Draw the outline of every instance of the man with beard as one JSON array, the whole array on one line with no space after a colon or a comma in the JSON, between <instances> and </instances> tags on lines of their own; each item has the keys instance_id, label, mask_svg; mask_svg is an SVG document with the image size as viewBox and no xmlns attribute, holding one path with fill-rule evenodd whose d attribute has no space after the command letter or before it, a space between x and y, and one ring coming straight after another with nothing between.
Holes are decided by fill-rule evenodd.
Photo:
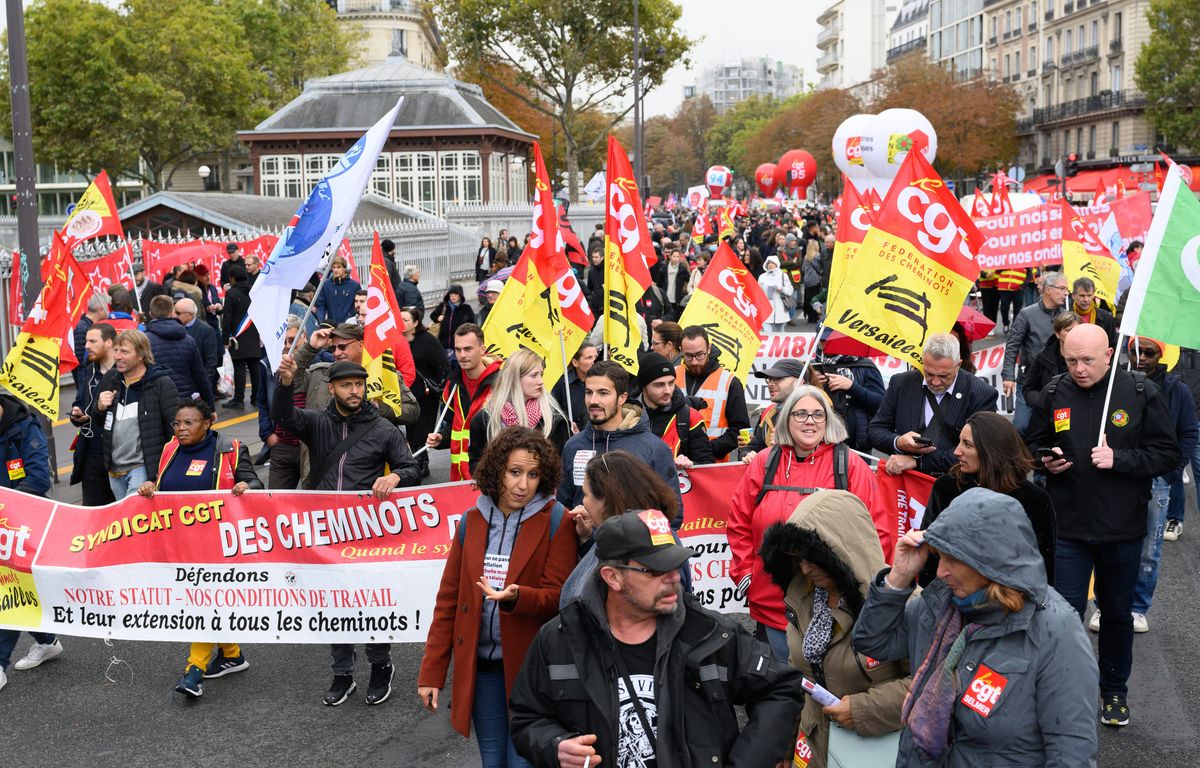
<instances>
[{"instance_id":1,"label":"man with beard","mask_svg":"<svg viewBox=\"0 0 1200 768\"><path fill-rule=\"evenodd\" d=\"M668 521L660 510L630 510L607 520L595 533L598 569L585 585L580 598L567 604L559 616L542 627L526 657L510 697L511 733L517 752L535 765L574 768L610 759L615 768L651 768L676 764L776 766L795 746L795 725L804 702L801 673L776 659L736 621L700 607L692 596L683 594L679 569L696 553L674 542ZM740 729L728 707L748 704L746 725Z\"/></svg>"},{"instance_id":2,"label":"man with beard","mask_svg":"<svg viewBox=\"0 0 1200 768\"><path fill-rule=\"evenodd\" d=\"M719 350L711 348L708 332L702 327L694 325L684 329L682 341L683 364L677 368L677 383L687 396L699 398L706 403L702 410L715 461L724 462L739 445L739 433L751 426L746 404L743 385L732 373L721 366L718 359Z\"/></svg>"},{"instance_id":3,"label":"man with beard","mask_svg":"<svg viewBox=\"0 0 1200 768\"><path fill-rule=\"evenodd\" d=\"M377 499L383 500L397 487L416 486L420 481L420 472L401 431L381 417L377 408L366 399L367 372L361 365L345 360L333 363L328 370L327 385L331 400L323 410L296 409L292 384L298 367L293 356L284 354L279 369L279 383L273 396L271 416L275 423L297 436L308 447L312 462L307 485L309 490L330 491L371 491ZM371 665L366 704L381 705L390 695L394 669L391 663L389 642L366 645L366 654ZM341 705L356 688L353 676L355 649L351 644L335 644L331 646L333 681L323 703L330 706Z\"/></svg>"},{"instance_id":4,"label":"man with beard","mask_svg":"<svg viewBox=\"0 0 1200 768\"><path fill-rule=\"evenodd\" d=\"M778 409L791 393L803 371L803 366L799 361L792 359L782 359L768 369L753 372L754 377L767 380L768 393L771 403L758 409L754 416L755 423L746 454L742 459L742 463L749 464L757 453L775 444L775 432L778 427Z\"/></svg>"},{"instance_id":5,"label":"man with beard","mask_svg":"<svg viewBox=\"0 0 1200 768\"><path fill-rule=\"evenodd\" d=\"M711 464L713 458L703 419L699 411L691 405L676 385L674 368L662 355L653 352L645 355L639 360L638 383L641 390L641 399L649 420L651 432L663 440L671 451L677 468L687 469L696 464Z\"/></svg>"}]
</instances>

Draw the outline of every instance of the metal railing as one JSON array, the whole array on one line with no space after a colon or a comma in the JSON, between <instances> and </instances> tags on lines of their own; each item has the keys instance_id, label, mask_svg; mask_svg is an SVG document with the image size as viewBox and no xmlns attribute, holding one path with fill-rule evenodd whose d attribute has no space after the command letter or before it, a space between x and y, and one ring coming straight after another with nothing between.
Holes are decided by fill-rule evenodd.
<instances>
[{"instance_id":1,"label":"metal railing","mask_svg":"<svg viewBox=\"0 0 1200 768\"><path fill-rule=\"evenodd\" d=\"M1033 122L1037 125L1113 109L1134 108L1146 105L1146 98L1143 94L1133 91L1116 91L1070 101L1056 106L1034 109Z\"/></svg>"},{"instance_id":2,"label":"metal railing","mask_svg":"<svg viewBox=\"0 0 1200 768\"><path fill-rule=\"evenodd\" d=\"M925 50L927 39L925 35L889 49L886 53L886 59L888 63L918 49Z\"/></svg>"}]
</instances>

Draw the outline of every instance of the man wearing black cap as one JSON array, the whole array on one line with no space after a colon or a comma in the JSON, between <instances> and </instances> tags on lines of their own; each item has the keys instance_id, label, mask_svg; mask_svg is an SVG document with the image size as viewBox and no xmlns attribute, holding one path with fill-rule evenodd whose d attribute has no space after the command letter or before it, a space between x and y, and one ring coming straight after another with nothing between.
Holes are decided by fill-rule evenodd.
<instances>
[{"instance_id":1,"label":"man wearing black cap","mask_svg":"<svg viewBox=\"0 0 1200 768\"><path fill-rule=\"evenodd\" d=\"M385 266L387 271L389 284L399 300L400 273L395 260L395 245L393 241L389 239L383 239L380 245Z\"/></svg>"},{"instance_id":2,"label":"man wearing black cap","mask_svg":"<svg viewBox=\"0 0 1200 768\"><path fill-rule=\"evenodd\" d=\"M774 766L791 754L804 695L799 671L773 659L769 651L734 620L703 608L682 591L678 568L696 553L674 542L667 519L659 510L632 510L609 519L594 533L599 564L577 600L567 604L558 617L543 625L525 659L510 698L512 738L518 754L537 765L578 768L600 756L615 766L694 765ZM730 707L747 704L748 721L741 731ZM597 702L615 702L615 708Z\"/></svg>"},{"instance_id":3,"label":"man wearing black cap","mask_svg":"<svg viewBox=\"0 0 1200 768\"><path fill-rule=\"evenodd\" d=\"M230 279L230 272L236 264L245 267L245 260L240 256L238 244L231 242L226 245L227 258L222 264L220 270L220 281L224 291L228 291L229 287L232 282Z\"/></svg>"},{"instance_id":4,"label":"man wearing black cap","mask_svg":"<svg viewBox=\"0 0 1200 768\"><path fill-rule=\"evenodd\" d=\"M677 467L686 469L696 464L709 464L713 462L713 456L704 421L700 411L690 405L688 399L677 387L675 369L665 357L657 353L652 352L640 357L637 380L641 391L641 400L649 419L651 432L662 439L671 450Z\"/></svg>"},{"instance_id":5,"label":"man wearing black cap","mask_svg":"<svg viewBox=\"0 0 1200 768\"><path fill-rule=\"evenodd\" d=\"M757 453L775 444L774 437L778 424L778 409L791 393L803 373L803 366L799 361L792 359L782 359L767 369L753 372L754 377L766 380L768 393L771 403L758 409L752 418L754 423L753 432L745 454L742 458L743 463L749 464Z\"/></svg>"},{"instance_id":6,"label":"man wearing black cap","mask_svg":"<svg viewBox=\"0 0 1200 768\"><path fill-rule=\"evenodd\" d=\"M296 409L293 398L293 380L297 370L295 358L285 353L279 367L279 383L273 396L271 415L274 421L300 438L308 448L313 461L306 487L311 490L372 491L377 499L384 499L398 486L416 486L420 480L420 473L402 432L382 418L375 406L366 399L367 372L361 365L345 360L333 363L327 370L328 390L332 398L323 410ZM372 667L366 700L370 705L381 704L389 697L394 672L390 658L390 643L366 645L367 657ZM323 702L333 707L342 704L357 687L353 679L354 645L336 644L331 646L334 680Z\"/></svg>"}]
</instances>

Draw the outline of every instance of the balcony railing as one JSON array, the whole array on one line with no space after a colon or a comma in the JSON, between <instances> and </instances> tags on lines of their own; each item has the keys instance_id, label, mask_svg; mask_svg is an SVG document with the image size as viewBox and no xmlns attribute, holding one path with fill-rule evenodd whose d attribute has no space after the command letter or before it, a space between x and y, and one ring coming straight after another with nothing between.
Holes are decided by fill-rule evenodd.
<instances>
[{"instance_id":1,"label":"balcony railing","mask_svg":"<svg viewBox=\"0 0 1200 768\"><path fill-rule=\"evenodd\" d=\"M1019 135L1023 135L1033 133L1033 118L1024 118L1016 121L1016 133Z\"/></svg>"},{"instance_id":2,"label":"balcony railing","mask_svg":"<svg viewBox=\"0 0 1200 768\"><path fill-rule=\"evenodd\" d=\"M1043 75L1049 74L1057 69L1057 65L1055 61L1051 59L1048 59L1043 62L1042 71Z\"/></svg>"},{"instance_id":3,"label":"balcony railing","mask_svg":"<svg viewBox=\"0 0 1200 768\"><path fill-rule=\"evenodd\" d=\"M1120 53L1123 49L1123 38L1117 38L1111 41L1110 40L1109 50L1110 54Z\"/></svg>"},{"instance_id":4,"label":"balcony railing","mask_svg":"<svg viewBox=\"0 0 1200 768\"><path fill-rule=\"evenodd\" d=\"M817 64L817 68L818 72L822 72L826 69L832 68L834 66L838 63L838 55L836 49L832 49L818 59Z\"/></svg>"},{"instance_id":5,"label":"balcony railing","mask_svg":"<svg viewBox=\"0 0 1200 768\"><path fill-rule=\"evenodd\" d=\"M1146 105L1146 97L1141 93L1134 91L1104 92L1095 96L1078 99L1054 106L1034 109L1033 124L1038 125L1109 110L1134 108Z\"/></svg>"},{"instance_id":6,"label":"balcony railing","mask_svg":"<svg viewBox=\"0 0 1200 768\"><path fill-rule=\"evenodd\" d=\"M822 28L818 34L817 41L818 48L825 43L836 39L840 36L841 30L841 26L838 22Z\"/></svg>"},{"instance_id":7,"label":"balcony railing","mask_svg":"<svg viewBox=\"0 0 1200 768\"><path fill-rule=\"evenodd\" d=\"M1064 16L1073 12L1074 10L1074 2L1070 1L1063 3L1063 14Z\"/></svg>"},{"instance_id":8,"label":"balcony railing","mask_svg":"<svg viewBox=\"0 0 1200 768\"><path fill-rule=\"evenodd\" d=\"M1027 78L1033 78L1035 77L1037 73L1036 69L1030 69L1027 73Z\"/></svg>"},{"instance_id":9,"label":"balcony railing","mask_svg":"<svg viewBox=\"0 0 1200 768\"><path fill-rule=\"evenodd\" d=\"M1044 18L1045 21L1052 21L1054 18L1054 13L1053 9L1045 11Z\"/></svg>"},{"instance_id":10,"label":"balcony railing","mask_svg":"<svg viewBox=\"0 0 1200 768\"><path fill-rule=\"evenodd\" d=\"M987 44L988 46L992 46L996 45L997 41L997 37L995 36L991 36L993 37L990 37Z\"/></svg>"},{"instance_id":11,"label":"balcony railing","mask_svg":"<svg viewBox=\"0 0 1200 768\"><path fill-rule=\"evenodd\" d=\"M1036 20L1031 20L1027 26L1027 31L1032 32L1036 31L1037 27Z\"/></svg>"},{"instance_id":12,"label":"balcony railing","mask_svg":"<svg viewBox=\"0 0 1200 768\"><path fill-rule=\"evenodd\" d=\"M886 61L890 64L895 60L917 50L925 50L927 38L922 36L887 50L886 57Z\"/></svg>"}]
</instances>

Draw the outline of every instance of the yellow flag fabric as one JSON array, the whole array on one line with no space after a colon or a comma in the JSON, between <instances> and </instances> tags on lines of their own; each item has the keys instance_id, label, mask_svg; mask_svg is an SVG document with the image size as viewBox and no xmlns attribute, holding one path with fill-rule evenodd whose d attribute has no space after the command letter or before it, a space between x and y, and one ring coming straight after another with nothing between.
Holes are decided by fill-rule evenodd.
<instances>
[{"instance_id":1,"label":"yellow flag fabric","mask_svg":"<svg viewBox=\"0 0 1200 768\"><path fill-rule=\"evenodd\" d=\"M637 321L637 305L651 281L648 265L655 257L632 168L624 151L615 137L609 136L606 182L604 338L607 358L617 362L633 375L638 370L638 351L643 341Z\"/></svg>"},{"instance_id":2,"label":"yellow flag fabric","mask_svg":"<svg viewBox=\"0 0 1200 768\"><path fill-rule=\"evenodd\" d=\"M720 349L720 364L742 381L748 377L761 343L759 332L771 312L770 302L755 278L740 262L727 242L722 242L678 321L682 327L696 325L704 328L708 333L711 345Z\"/></svg>"},{"instance_id":3,"label":"yellow flag fabric","mask_svg":"<svg viewBox=\"0 0 1200 768\"><path fill-rule=\"evenodd\" d=\"M371 357L364 348L362 359L363 365L368 374L366 385L366 396L369 400L381 402L389 406L397 416L403 412L400 378L397 371L392 350L388 349L380 357Z\"/></svg>"},{"instance_id":4,"label":"yellow flag fabric","mask_svg":"<svg viewBox=\"0 0 1200 768\"><path fill-rule=\"evenodd\" d=\"M1099 255L1088 254L1083 245L1079 242L1064 239L1062 246L1063 268L1068 285L1073 284L1075 280L1081 277L1089 277L1095 282L1095 297L1107 302L1109 307L1115 307L1117 290L1120 274L1120 264L1110 257Z\"/></svg>"},{"instance_id":5,"label":"yellow flag fabric","mask_svg":"<svg viewBox=\"0 0 1200 768\"><path fill-rule=\"evenodd\" d=\"M14 395L51 420L59 419L59 356L62 339L33 334L22 330L0 369L0 384Z\"/></svg>"}]
</instances>

